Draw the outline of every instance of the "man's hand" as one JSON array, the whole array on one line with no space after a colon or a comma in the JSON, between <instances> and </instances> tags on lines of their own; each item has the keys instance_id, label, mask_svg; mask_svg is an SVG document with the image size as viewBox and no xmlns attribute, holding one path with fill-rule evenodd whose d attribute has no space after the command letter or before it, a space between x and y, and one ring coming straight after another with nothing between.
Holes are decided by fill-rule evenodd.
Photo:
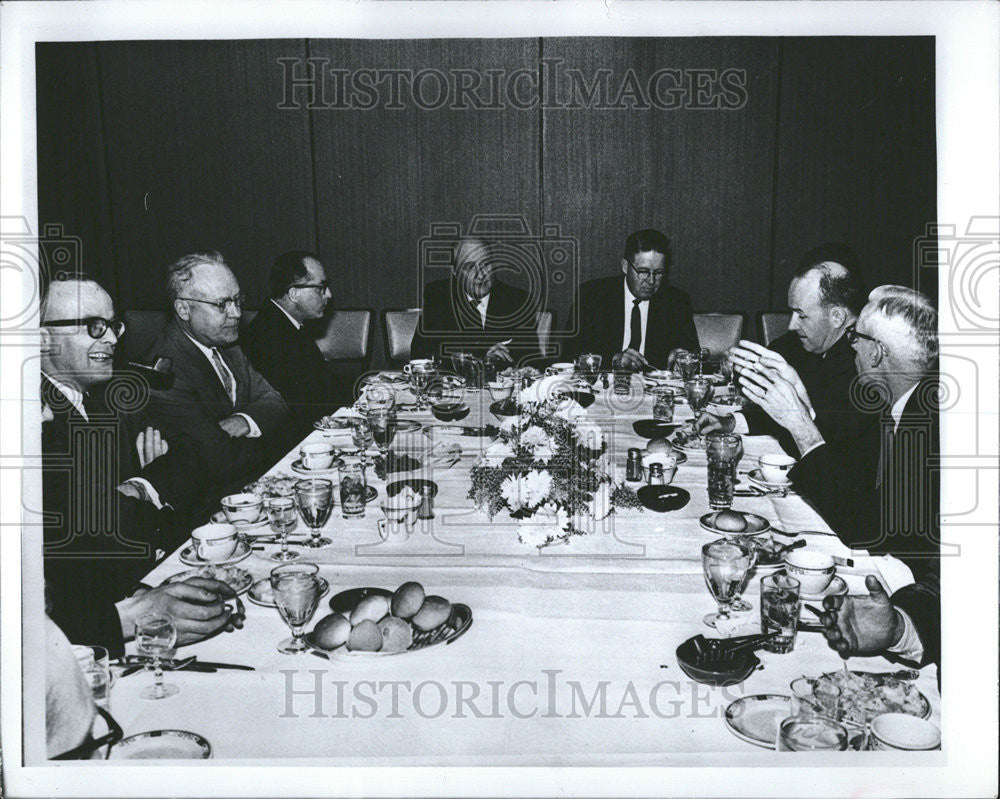
<instances>
[{"instance_id":1,"label":"man's hand","mask_svg":"<svg viewBox=\"0 0 1000 799\"><path fill-rule=\"evenodd\" d=\"M616 354L612 358L612 366L614 370L625 370L637 372L651 367L645 357L635 349L630 348Z\"/></svg>"},{"instance_id":2,"label":"man's hand","mask_svg":"<svg viewBox=\"0 0 1000 799\"><path fill-rule=\"evenodd\" d=\"M128 598L116 603L121 622L123 636L127 639L133 638L136 619L143 614L153 612L170 614L174 619L178 634L178 644L183 645L202 639L227 626L230 621L231 611L222 600L222 591L204 587L208 583L224 586L231 594L229 587L215 581L205 581L200 578L193 578L187 581L169 584L143 590Z\"/></svg>"},{"instance_id":3,"label":"man's hand","mask_svg":"<svg viewBox=\"0 0 1000 799\"><path fill-rule=\"evenodd\" d=\"M248 421L241 415L235 414L218 422L219 427L231 437L236 438L247 436L250 432L250 427Z\"/></svg>"},{"instance_id":4,"label":"man's hand","mask_svg":"<svg viewBox=\"0 0 1000 799\"><path fill-rule=\"evenodd\" d=\"M145 431L138 434L136 441L136 447L141 467L144 468L157 458L167 453L169 448L167 440L163 439L159 430L149 426Z\"/></svg>"},{"instance_id":5,"label":"man's hand","mask_svg":"<svg viewBox=\"0 0 1000 799\"><path fill-rule=\"evenodd\" d=\"M509 363L513 363L513 359L508 349L509 342L499 342L488 349L485 355L485 361L494 360Z\"/></svg>"},{"instance_id":6,"label":"man's hand","mask_svg":"<svg viewBox=\"0 0 1000 799\"><path fill-rule=\"evenodd\" d=\"M736 421L733 414L728 414L720 416L715 415L708 412L702 412L694 421L694 426L699 435L705 435L709 433L719 431L725 433L731 433L735 428Z\"/></svg>"},{"instance_id":7,"label":"man's hand","mask_svg":"<svg viewBox=\"0 0 1000 799\"><path fill-rule=\"evenodd\" d=\"M869 597L829 596L823 600L824 613L820 617L829 646L837 651L843 659L853 656L871 656L880 654L900 641L904 630L904 623L899 613L892 605L889 597L876 577L869 575L865 578Z\"/></svg>"},{"instance_id":8,"label":"man's hand","mask_svg":"<svg viewBox=\"0 0 1000 799\"><path fill-rule=\"evenodd\" d=\"M806 407L812 410L812 405L805 387L795 369L789 365L781 355L754 342L741 340L738 345L729 350L728 356L734 367L739 374L743 374L744 370L762 370L769 367L774 370L794 387L799 398Z\"/></svg>"},{"instance_id":9,"label":"man's hand","mask_svg":"<svg viewBox=\"0 0 1000 799\"><path fill-rule=\"evenodd\" d=\"M746 397L762 408L773 419L791 434L800 452L804 453L823 442L823 438L813 420L810 410L799 397L793 385L779 375L775 369L766 366L763 370L758 369L741 371L742 388Z\"/></svg>"}]
</instances>

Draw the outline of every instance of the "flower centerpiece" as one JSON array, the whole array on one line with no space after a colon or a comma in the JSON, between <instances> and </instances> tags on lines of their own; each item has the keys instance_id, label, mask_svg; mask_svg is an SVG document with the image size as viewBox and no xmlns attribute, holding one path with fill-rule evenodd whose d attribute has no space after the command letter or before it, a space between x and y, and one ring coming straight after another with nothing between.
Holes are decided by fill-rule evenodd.
<instances>
[{"instance_id":1,"label":"flower centerpiece","mask_svg":"<svg viewBox=\"0 0 1000 799\"><path fill-rule=\"evenodd\" d=\"M617 507L641 507L638 498L609 464L604 433L579 404L566 396L568 385L565 376L551 376L540 379L516 392L507 403L509 414L503 417L497 439L473 469L469 498L492 519L503 510L521 522L518 533L522 543L539 548L590 532Z\"/></svg>"}]
</instances>

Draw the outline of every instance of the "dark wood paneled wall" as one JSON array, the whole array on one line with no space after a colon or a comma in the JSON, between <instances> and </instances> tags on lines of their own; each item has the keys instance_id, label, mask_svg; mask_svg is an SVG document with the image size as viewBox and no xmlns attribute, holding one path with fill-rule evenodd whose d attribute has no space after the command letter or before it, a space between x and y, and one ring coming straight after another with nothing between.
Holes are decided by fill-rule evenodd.
<instances>
[{"instance_id":1,"label":"dark wood paneled wall","mask_svg":"<svg viewBox=\"0 0 1000 799\"><path fill-rule=\"evenodd\" d=\"M639 227L658 227L671 237L674 249L673 281L691 294L697 309L783 309L788 280L800 252L824 240L841 239L854 245L869 269L869 282L912 283L911 245L936 218L933 39L921 38L710 39L284 40L41 44L37 49L39 221L60 223L83 242L83 264L112 290L120 307L151 308L163 305L162 267L175 256L198 249L220 249L233 266L253 306L265 297L268 265L277 253L294 248L316 249L334 279L336 306L382 308L418 305L421 281L441 274L421 268L421 243L440 222L467 225L475 214L519 215L533 236L574 241L582 280L617 271L625 235ZM401 109L387 109L384 95L374 109L306 108L304 94L287 99L283 58L297 59L336 69L477 70L528 71L557 102L520 109L421 108L406 97ZM572 70L592 88L607 69L610 103L632 70L641 88L660 69L681 70L683 108L641 108L643 98L611 108L566 108ZM726 97L729 109L697 108L692 86L701 70L739 69L744 89ZM574 284L551 280L549 302L565 325ZM375 340L375 365L382 363L381 330Z\"/></svg>"}]
</instances>

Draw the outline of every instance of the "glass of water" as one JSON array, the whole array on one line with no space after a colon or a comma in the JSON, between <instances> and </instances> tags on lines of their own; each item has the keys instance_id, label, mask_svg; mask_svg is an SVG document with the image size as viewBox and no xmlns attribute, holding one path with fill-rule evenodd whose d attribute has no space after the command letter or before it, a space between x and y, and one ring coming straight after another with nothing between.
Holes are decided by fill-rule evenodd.
<instances>
[{"instance_id":1,"label":"glass of water","mask_svg":"<svg viewBox=\"0 0 1000 799\"><path fill-rule=\"evenodd\" d=\"M364 517L365 513L367 484L365 466L361 463L345 463L340 469L340 498L343 518L347 519Z\"/></svg>"},{"instance_id":2,"label":"glass of water","mask_svg":"<svg viewBox=\"0 0 1000 799\"><path fill-rule=\"evenodd\" d=\"M760 582L761 590L760 602L761 628L762 634L777 632L776 636L764 642L763 648L771 652L781 654L791 652L794 646L799 616L801 610L800 591L800 582L794 578L779 573L763 577Z\"/></svg>"}]
</instances>

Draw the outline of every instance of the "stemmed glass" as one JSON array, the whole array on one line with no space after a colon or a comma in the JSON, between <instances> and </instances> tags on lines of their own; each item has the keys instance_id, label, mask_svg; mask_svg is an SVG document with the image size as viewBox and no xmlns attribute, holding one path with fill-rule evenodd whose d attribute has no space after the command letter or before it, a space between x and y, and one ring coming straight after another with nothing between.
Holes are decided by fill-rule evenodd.
<instances>
[{"instance_id":1,"label":"stemmed glass","mask_svg":"<svg viewBox=\"0 0 1000 799\"><path fill-rule=\"evenodd\" d=\"M711 400L712 394L712 383L702 377L696 377L685 381L684 385L686 397L693 413L697 416L701 413Z\"/></svg>"},{"instance_id":2,"label":"stemmed glass","mask_svg":"<svg viewBox=\"0 0 1000 799\"><path fill-rule=\"evenodd\" d=\"M706 615L703 620L706 625L715 628L718 621L728 619L732 608L732 603L743 586L752 563L751 551L747 544L739 540L719 539L703 546L702 551L703 570L706 582L711 592L718 603L718 612Z\"/></svg>"},{"instance_id":3,"label":"stemmed glass","mask_svg":"<svg viewBox=\"0 0 1000 799\"><path fill-rule=\"evenodd\" d=\"M700 362L699 354L690 352L682 349L676 356L675 364L681 374L681 378L685 381L691 380L697 374Z\"/></svg>"},{"instance_id":4,"label":"stemmed glass","mask_svg":"<svg viewBox=\"0 0 1000 799\"><path fill-rule=\"evenodd\" d=\"M171 655L177 641L177 632L173 617L165 613L148 613L140 616L135 623L135 641L139 653L152 656L155 681L153 686L149 686L140 693L143 699L161 699L176 695L180 690L175 684L164 684L161 657Z\"/></svg>"},{"instance_id":5,"label":"stemmed glass","mask_svg":"<svg viewBox=\"0 0 1000 799\"><path fill-rule=\"evenodd\" d=\"M329 479L311 478L299 481L293 486L297 506L303 520L311 530L311 537L305 545L312 548L318 548L330 545L332 541L328 538L319 536L319 531L326 523L331 513L334 502L333 483Z\"/></svg>"},{"instance_id":6,"label":"stemmed glass","mask_svg":"<svg viewBox=\"0 0 1000 799\"><path fill-rule=\"evenodd\" d=\"M576 364L581 373L591 386L595 385L602 362L602 357L600 354L588 353L584 353L578 356Z\"/></svg>"},{"instance_id":7,"label":"stemmed glass","mask_svg":"<svg viewBox=\"0 0 1000 799\"><path fill-rule=\"evenodd\" d=\"M395 394L390 388L383 386L371 385L366 389L365 396L368 409L374 411L392 411L395 405Z\"/></svg>"},{"instance_id":8,"label":"stemmed glass","mask_svg":"<svg viewBox=\"0 0 1000 799\"><path fill-rule=\"evenodd\" d=\"M277 497L268 499L266 503L267 516L272 529L280 535L281 551L271 554L271 560L282 562L298 558L300 554L288 550L287 536L290 530L294 528L297 522L297 510L295 500L291 497Z\"/></svg>"},{"instance_id":9,"label":"stemmed glass","mask_svg":"<svg viewBox=\"0 0 1000 799\"><path fill-rule=\"evenodd\" d=\"M318 566L313 563L292 563L278 566L271 570L270 581L276 606L281 616L291 628L292 636L280 642L277 648L282 654L297 654L308 651L308 647L302 639L304 628L315 612L320 595L318 579Z\"/></svg>"},{"instance_id":10,"label":"stemmed glass","mask_svg":"<svg viewBox=\"0 0 1000 799\"><path fill-rule=\"evenodd\" d=\"M371 411L367 416L368 423L375 443L381 455L385 458L395 436L397 424L395 416L390 413L382 411Z\"/></svg>"}]
</instances>

